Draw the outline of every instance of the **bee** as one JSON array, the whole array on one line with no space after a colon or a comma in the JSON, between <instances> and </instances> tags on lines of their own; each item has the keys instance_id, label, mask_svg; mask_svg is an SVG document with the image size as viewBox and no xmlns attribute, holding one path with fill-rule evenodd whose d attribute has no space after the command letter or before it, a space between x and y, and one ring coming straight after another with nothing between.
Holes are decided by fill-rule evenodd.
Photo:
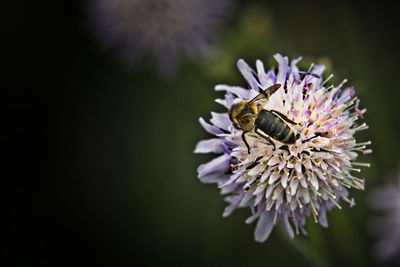
<instances>
[{"instance_id":1,"label":"bee","mask_svg":"<svg viewBox=\"0 0 400 267\"><path fill-rule=\"evenodd\" d=\"M267 110L262 107L267 103L269 99L281 86L281 84L276 84L271 86L249 101L242 101L232 106L229 111L229 116L235 128L243 130L242 139L248 149L248 153L250 153L250 147L246 139L245 134L252 131L267 140L273 145L273 149L275 150L275 144L272 138L285 144L293 144L296 142L297 138L293 130L288 124L297 124L288 118L283 114L275 110Z\"/></svg>"}]
</instances>

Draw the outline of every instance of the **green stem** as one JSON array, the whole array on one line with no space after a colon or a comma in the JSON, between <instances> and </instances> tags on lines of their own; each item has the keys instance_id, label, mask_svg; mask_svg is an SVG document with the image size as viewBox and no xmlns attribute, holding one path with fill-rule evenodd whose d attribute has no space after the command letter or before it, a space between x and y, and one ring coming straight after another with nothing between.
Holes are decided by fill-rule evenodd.
<instances>
[{"instance_id":1,"label":"green stem","mask_svg":"<svg viewBox=\"0 0 400 267\"><path fill-rule=\"evenodd\" d=\"M291 239L290 238L286 232L283 227L279 227L280 231L279 232L279 236L281 240L303 257L310 265L310 266L323 267L328 267L330 266L319 254L317 250L306 241L298 237Z\"/></svg>"}]
</instances>

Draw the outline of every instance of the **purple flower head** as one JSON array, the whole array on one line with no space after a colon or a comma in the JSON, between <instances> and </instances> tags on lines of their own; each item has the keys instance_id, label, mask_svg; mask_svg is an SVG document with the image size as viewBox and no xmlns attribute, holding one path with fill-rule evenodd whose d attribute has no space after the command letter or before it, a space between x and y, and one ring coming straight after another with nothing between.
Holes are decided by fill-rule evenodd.
<instances>
[{"instance_id":1,"label":"purple flower head","mask_svg":"<svg viewBox=\"0 0 400 267\"><path fill-rule=\"evenodd\" d=\"M397 261L397 264L400 264L400 172L399 170L396 177L390 177L395 179L378 189L373 192L371 199L371 206L381 214L380 216L375 218L371 223L372 232L378 236L378 240L373 248L375 256L378 260L383 262L392 261Z\"/></svg>"},{"instance_id":2,"label":"purple flower head","mask_svg":"<svg viewBox=\"0 0 400 267\"><path fill-rule=\"evenodd\" d=\"M216 153L221 155L207 163L198 166L198 178L204 183L217 183L228 204L222 216L228 216L237 208L250 207L252 214L245 222L250 223L258 219L255 231L255 241L264 242L270 234L275 224L281 222L291 238L300 231L306 235L304 227L306 219L311 213L315 221L325 227L328 227L326 212L335 207L341 208L342 200L354 206L354 200L349 196L348 189L353 188L364 190L364 179L353 174L361 171L357 166L369 166L369 164L355 161L359 153L371 153L366 147L370 142L357 143L354 136L356 132L369 128L364 122L358 126L357 122L366 109L359 109L359 102L354 93L354 87L342 89L344 82L337 86L327 86L328 78L324 80L321 76L326 66L313 64L308 71L299 71L297 64L301 58L291 61L277 53L275 58L279 65L278 71L271 70L265 71L263 63L257 59L256 71L250 68L244 60L240 59L237 64L239 70L250 86L248 90L238 86L217 85L214 90L226 92L224 98L215 100L229 109L234 105L243 101L247 103L272 85L281 84L280 88L263 103L261 110L272 111L275 118L290 127L296 137L293 143L283 142L283 138L268 138L268 133L259 134L254 129L246 133L247 147L242 138L243 131L234 127L228 113L213 113L209 124L200 117L200 122L206 131L215 136L215 138L200 141L195 148L195 153Z\"/></svg>"},{"instance_id":3,"label":"purple flower head","mask_svg":"<svg viewBox=\"0 0 400 267\"><path fill-rule=\"evenodd\" d=\"M214 31L229 11L232 5L232 0L212 1L208 0L116 0L89 0L88 5L88 19L94 35L100 40L103 47L109 49L114 49L127 61L135 61L140 58L145 58L155 62L157 66L162 73L173 71L178 63L178 58L182 55L197 59L207 54L214 37Z\"/></svg>"}]
</instances>

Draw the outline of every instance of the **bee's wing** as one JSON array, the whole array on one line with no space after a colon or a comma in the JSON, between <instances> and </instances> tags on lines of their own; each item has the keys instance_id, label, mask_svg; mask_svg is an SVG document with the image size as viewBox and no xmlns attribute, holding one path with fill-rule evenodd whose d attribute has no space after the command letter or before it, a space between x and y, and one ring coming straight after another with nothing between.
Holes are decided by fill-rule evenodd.
<instances>
[{"instance_id":1,"label":"bee's wing","mask_svg":"<svg viewBox=\"0 0 400 267\"><path fill-rule=\"evenodd\" d=\"M258 101L264 99L268 100L270 96L274 94L281 86L281 84L274 84L266 89L251 100L248 102L250 103Z\"/></svg>"}]
</instances>

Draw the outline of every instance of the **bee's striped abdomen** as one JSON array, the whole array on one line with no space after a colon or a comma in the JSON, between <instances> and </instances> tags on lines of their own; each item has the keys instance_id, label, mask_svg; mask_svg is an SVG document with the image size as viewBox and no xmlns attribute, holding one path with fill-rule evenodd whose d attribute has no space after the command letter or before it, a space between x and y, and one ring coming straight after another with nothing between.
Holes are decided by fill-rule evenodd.
<instances>
[{"instance_id":1,"label":"bee's striped abdomen","mask_svg":"<svg viewBox=\"0 0 400 267\"><path fill-rule=\"evenodd\" d=\"M270 111L266 110L262 110L259 115L255 123L258 128L271 137L283 143L290 144L295 143L296 139L295 135L292 129L279 117Z\"/></svg>"}]
</instances>

